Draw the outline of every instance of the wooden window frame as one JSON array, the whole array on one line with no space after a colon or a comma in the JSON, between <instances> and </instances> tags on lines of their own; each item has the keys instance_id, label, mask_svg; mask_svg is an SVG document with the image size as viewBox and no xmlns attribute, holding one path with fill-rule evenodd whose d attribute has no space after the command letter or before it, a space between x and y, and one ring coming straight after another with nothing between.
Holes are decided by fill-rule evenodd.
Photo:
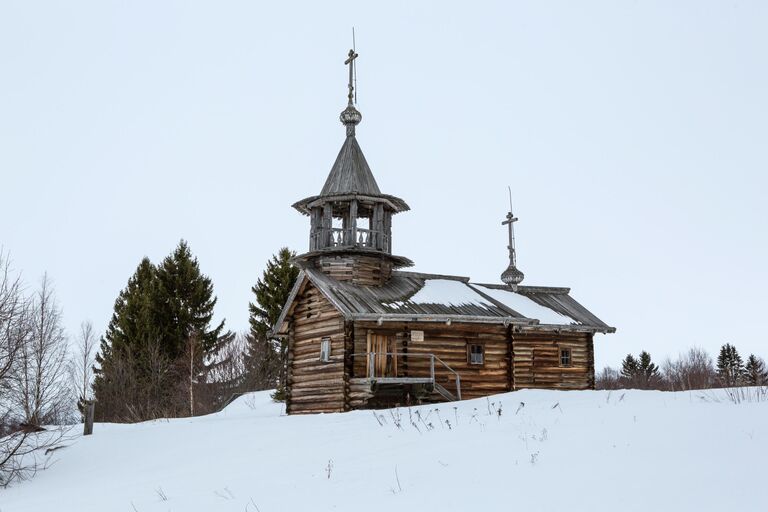
<instances>
[{"instance_id":1,"label":"wooden window frame","mask_svg":"<svg viewBox=\"0 0 768 512\"><path fill-rule=\"evenodd\" d=\"M332 346L331 337L322 337L320 344L320 361L326 363L330 362Z\"/></svg>"},{"instance_id":2,"label":"wooden window frame","mask_svg":"<svg viewBox=\"0 0 768 512\"><path fill-rule=\"evenodd\" d=\"M558 358L559 366L565 368L572 367L573 363L572 356L572 352L571 348L563 347L559 347L558 354ZM563 355L567 353L567 362L565 365L563 362Z\"/></svg>"},{"instance_id":3,"label":"wooden window frame","mask_svg":"<svg viewBox=\"0 0 768 512\"><path fill-rule=\"evenodd\" d=\"M467 363L472 366L485 366L485 348L484 344L478 343L467 343ZM473 352L472 347L479 347L480 350L479 353L481 357L481 362L473 362L472 358Z\"/></svg>"}]
</instances>

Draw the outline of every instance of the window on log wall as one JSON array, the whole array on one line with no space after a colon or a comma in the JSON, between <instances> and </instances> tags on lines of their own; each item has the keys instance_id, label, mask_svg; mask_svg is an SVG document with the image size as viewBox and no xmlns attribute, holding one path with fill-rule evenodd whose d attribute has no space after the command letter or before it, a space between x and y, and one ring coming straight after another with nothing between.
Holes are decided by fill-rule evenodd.
<instances>
[{"instance_id":1,"label":"window on log wall","mask_svg":"<svg viewBox=\"0 0 768 512\"><path fill-rule=\"evenodd\" d=\"M484 365L484 349L483 345L479 344L469 344L468 347L468 360L469 364L476 365Z\"/></svg>"},{"instance_id":2,"label":"window on log wall","mask_svg":"<svg viewBox=\"0 0 768 512\"><path fill-rule=\"evenodd\" d=\"M320 360L323 362L330 362L331 346L331 340L328 336L321 339L320 350Z\"/></svg>"},{"instance_id":3,"label":"window on log wall","mask_svg":"<svg viewBox=\"0 0 768 512\"><path fill-rule=\"evenodd\" d=\"M560 349L560 366L567 367L571 365L571 350L567 348L562 348L564 349Z\"/></svg>"}]
</instances>

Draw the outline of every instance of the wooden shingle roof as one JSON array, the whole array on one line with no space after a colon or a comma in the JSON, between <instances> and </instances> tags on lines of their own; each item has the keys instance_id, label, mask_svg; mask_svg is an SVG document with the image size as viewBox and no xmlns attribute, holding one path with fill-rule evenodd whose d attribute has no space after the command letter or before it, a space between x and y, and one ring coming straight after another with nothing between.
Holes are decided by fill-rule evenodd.
<instances>
[{"instance_id":1,"label":"wooden shingle roof","mask_svg":"<svg viewBox=\"0 0 768 512\"><path fill-rule=\"evenodd\" d=\"M345 140L319 195L309 197L295 203L293 207L302 213L308 214L311 207L323 202L334 201L343 201L355 198L365 201L383 202L394 212L402 212L410 209L408 205L400 198L386 194L382 194L367 162L361 148L354 135L349 135Z\"/></svg>"},{"instance_id":2,"label":"wooden shingle roof","mask_svg":"<svg viewBox=\"0 0 768 512\"><path fill-rule=\"evenodd\" d=\"M337 280L315 269L305 268L302 273L275 327L275 332L280 332L295 296L302 287L311 282L348 320L403 321L441 321L512 324L524 329L547 329L569 331L614 332L615 328L608 326L571 297L567 288L519 286L515 292L507 286L469 283L470 278L400 271L395 271L389 281L380 287L364 286Z\"/></svg>"},{"instance_id":3,"label":"wooden shingle roof","mask_svg":"<svg viewBox=\"0 0 768 512\"><path fill-rule=\"evenodd\" d=\"M320 194L322 196L357 194L372 196L380 196L381 192L359 145L355 136L349 136L345 140L328 176Z\"/></svg>"}]
</instances>

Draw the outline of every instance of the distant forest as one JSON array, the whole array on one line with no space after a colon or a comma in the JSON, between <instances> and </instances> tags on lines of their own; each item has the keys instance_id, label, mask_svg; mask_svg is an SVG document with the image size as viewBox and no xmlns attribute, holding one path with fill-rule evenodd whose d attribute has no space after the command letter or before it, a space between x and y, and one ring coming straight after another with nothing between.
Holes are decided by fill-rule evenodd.
<instances>
[{"instance_id":1,"label":"distant forest","mask_svg":"<svg viewBox=\"0 0 768 512\"><path fill-rule=\"evenodd\" d=\"M695 347L680 355L675 359L668 358L662 362L660 366L653 362L650 354L644 350L636 357L629 353L618 368L606 367L596 375L596 389L637 389L675 391L706 389L717 387L728 388L751 386L768 386L768 373L765 362L761 357L751 354L744 360L733 344L726 343L721 348L716 361L703 349Z\"/></svg>"}]
</instances>

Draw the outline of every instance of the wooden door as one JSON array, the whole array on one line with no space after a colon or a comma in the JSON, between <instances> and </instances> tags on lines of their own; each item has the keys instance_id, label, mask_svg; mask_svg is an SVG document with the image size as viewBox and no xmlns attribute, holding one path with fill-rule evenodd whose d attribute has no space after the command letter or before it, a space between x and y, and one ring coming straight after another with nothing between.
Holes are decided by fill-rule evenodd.
<instances>
[{"instance_id":1,"label":"wooden door","mask_svg":"<svg viewBox=\"0 0 768 512\"><path fill-rule=\"evenodd\" d=\"M394 349L393 337L369 332L367 340L368 377L397 377L397 356Z\"/></svg>"}]
</instances>

